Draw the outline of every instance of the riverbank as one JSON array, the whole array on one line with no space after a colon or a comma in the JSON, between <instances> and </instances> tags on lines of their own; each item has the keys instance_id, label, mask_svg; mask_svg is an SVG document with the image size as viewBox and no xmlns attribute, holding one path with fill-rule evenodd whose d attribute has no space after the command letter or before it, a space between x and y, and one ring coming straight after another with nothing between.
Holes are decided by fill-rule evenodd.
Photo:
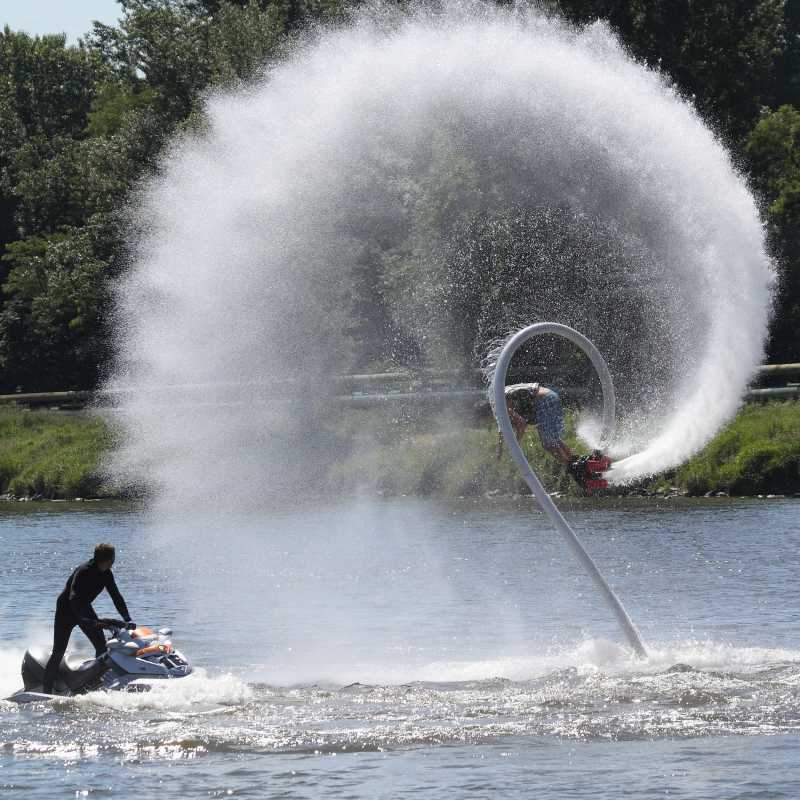
<instances>
[{"instance_id":1,"label":"riverbank","mask_svg":"<svg viewBox=\"0 0 800 800\"><path fill-rule=\"evenodd\" d=\"M382 494L456 497L480 494L525 494L529 492L517 470L507 457L497 458L497 432L493 425L482 429L455 428L407 436L380 448L367 444L353 451L350 457L335 467L331 476L345 490L361 487ZM800 402L785 401L745 405L734 420L713 439L711 443L682 467L636 485L615 490L617 494L702 496L711 493L735 496L792 495L800 492ZM574 496L581 492L560 467L544 453L534 430L529 430L522 444L528 459L548 490ZM578 453L586 448L575 437L571 417L567 414L567 443Z\"/></svg>"},{"instance_id":2,"label":"riverbank","mask_svg":"<svg viewBox=\"0 0 800 800\"><path fill-rule=\"evenodd\" d=\"M111 435L102 420L89 414L23 410L3 407L0 411L0 499L30 498L41 499L63 499L113 497L116 492L104 485L101 466L103 457L111 446Z\"/></svg>"},{"instance_id":3,"label":"riverbank","mask_svg":"<svg viewBox=\"0 0 800 800\"><path fill-rule=\"evenodd\" d=\"M408 428L386 441L363 433L341 432L341 456L329 467L329 488L335 493L364 492L388 496L402 495L452 497L484 495L524 494L528 491L514 466L505 455L497 459L497 436L495 427L468 428L455 424L445 424L432 430L416 431ZM706 448L679 469L620 492L624 494L684 495L727 494L732 496L791 495L800 492L800 403L789 401L747 405ZM113 442L104 421L92 415L0 408L0 499L40 499L113 498L126 493L105 483L102 472L103 459ZM567 475L542 450L533 430L526 436L523 447L549 491L575 496L578 491ZM568 442L579 451L582 446L576 441L568 414Z\"/></svg>"}]
</instances>

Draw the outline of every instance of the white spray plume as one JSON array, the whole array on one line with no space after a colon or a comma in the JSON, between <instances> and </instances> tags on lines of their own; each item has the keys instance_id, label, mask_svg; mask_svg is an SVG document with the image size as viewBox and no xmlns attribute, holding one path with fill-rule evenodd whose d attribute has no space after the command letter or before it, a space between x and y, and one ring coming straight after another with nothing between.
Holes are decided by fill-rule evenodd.
<instances>
[{"instance_id":1,"label":"white spray plume","mask_svg":"<svg viewBox=\"0 0 800 800\"><path fill-rule=\"evenodd\" d=\"M204 501L235 505L272 487L292 488L293 464L315 464L314 400L329 375L347 369L350 273L367 246L380 242L413 270L402 295L409 320L436 336L430 286L443 279L436 262L459 234L450 224L458 211L480 218L525 208L555 209L546 219L569 219L574 231L586 225L619 243L619 295L636 298L637 328L612 303L598 308L594 286L542 285L539 305L514 312L522 323L545 319L577 326L598 344L611 366L622 394L628 392L616 455L638 453L619 462L611 476L620 483L676 465L696 452L733 413L762 354L773 277L756 204L721 143L662 77L633 62L604 24L577 30L539 12L447 3L436 11L365 13L348 26L322 33L248 89L209 97L204 132L178 141L165 158L160 175L145 187L135 209L140 234L130 276L120 290L120 360L111 388L137 387L117 410L124 437L114 468L155 482L173 509ZM164 385L206 384L200 398L165 397ZM302 413L285 423L285 407L273 397L281 387ZM531 250L554 246L546 230ZM591 269L592 249L580 256Z\"/></svg>"}]
</instances>

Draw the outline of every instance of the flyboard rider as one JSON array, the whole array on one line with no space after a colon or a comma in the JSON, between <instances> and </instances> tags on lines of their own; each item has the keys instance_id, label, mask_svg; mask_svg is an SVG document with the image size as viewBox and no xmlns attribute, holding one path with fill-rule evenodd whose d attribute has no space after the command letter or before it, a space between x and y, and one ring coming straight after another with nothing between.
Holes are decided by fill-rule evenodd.
<instances>
[{"instance_id":1,"label":"flyboard rider","mask_svg":"<svg viewBox=\"0 0 800 800\"><path fill-rule=\"evenodd\" d=\"M43 693L52 694L53 686L61 660L66 651L72 631L76 626L80 627L95 648L98 657L107 651L106 641L101 629L103 623L98 618L91 604L103 590L107 590L117 610L129 627L134 628L127 606L116 584L111 568L115 559L115 547L109 544L98 544L95 548L93 558L77 567L72 573L57 600L54 624L54 637L52 653L46 666L43 684Z\"/></svg>"},{"instance_id":2,"label":"flyboard rider","mask_svg":"<svg viewBox=\"0 0 800 800\"><path fill-rule=\"evenodd\" d=\"M564 432L563 410L559 394L551 388L542 386L538 383L521 383L505 386L505 396L508 411L517 440L521 441L529 424L536 426L542 445L546 451L564 465L579 485L586 489L607 488L607 482L602 479L601 473L610 467L610 461L599 452L577 458L563 440ZM498 458L502 450L502 433L499 433Z\"/></svg>"}]
</instances>

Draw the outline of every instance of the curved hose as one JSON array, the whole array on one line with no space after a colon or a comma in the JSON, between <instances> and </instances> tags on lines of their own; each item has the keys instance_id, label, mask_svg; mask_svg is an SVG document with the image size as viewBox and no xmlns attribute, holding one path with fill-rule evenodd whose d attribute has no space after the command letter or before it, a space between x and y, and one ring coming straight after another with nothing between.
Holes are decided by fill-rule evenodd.
<instances>
[{"instance_id":1,"label":"curved hose","mask_svg":"<svg viewBox=\"0 0 800 800\"><path fill-rule=\"evenodd\" d=\"M630 644L639 656L646 657L647 653L634 625L618 598L577 536L558 509L532 469L516 438L505 401L505 381L510 362L517 349L532 337L545 334L555 334L567 339L577 345L588 356L596 370L601 382L603 397L603 428L602 441L607 442L613 434L615 423L615 398L612 379L605 360L592 342L579 332L567 326L555 323L536 323L521 330L509 339L503 347L497 360L492 379L492 404L499 427L508 445L510 454L521 471L526 482L556 528L563 536L598 588L618 620Z\"/></svg>"}]
</instances>

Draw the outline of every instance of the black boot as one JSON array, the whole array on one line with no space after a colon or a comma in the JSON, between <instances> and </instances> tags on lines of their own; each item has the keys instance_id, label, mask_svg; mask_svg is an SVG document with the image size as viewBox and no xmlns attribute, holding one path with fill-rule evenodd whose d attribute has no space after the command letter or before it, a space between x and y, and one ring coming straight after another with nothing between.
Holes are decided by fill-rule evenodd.
<instances>
[{"instance_id":1,"label":"black boot","mask_svg":"<svg viewBox=\"0 0 800 800\"><path fill-rule=\"evenodd\" d=\"M568 465L567 468L574 480L583 488L587 477L587 456L573 458Z\"/></svg>"}]
</instances>

